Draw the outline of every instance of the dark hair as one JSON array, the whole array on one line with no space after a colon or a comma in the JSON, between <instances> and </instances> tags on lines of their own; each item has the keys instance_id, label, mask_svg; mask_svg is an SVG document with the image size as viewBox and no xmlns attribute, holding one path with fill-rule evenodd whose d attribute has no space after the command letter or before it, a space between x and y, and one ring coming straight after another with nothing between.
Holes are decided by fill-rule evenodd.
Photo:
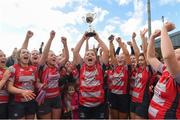
<instances>
[{"instance_id":1,"label":"dark hair","mask_svg":"<svg viewBox=\"0 0 180 120\"><path fill-rule=\"evenodd\" d=\"M145 58L144 53L140 53L139 56L139 57L142 56Z\"/></svg>"}]
</instances>

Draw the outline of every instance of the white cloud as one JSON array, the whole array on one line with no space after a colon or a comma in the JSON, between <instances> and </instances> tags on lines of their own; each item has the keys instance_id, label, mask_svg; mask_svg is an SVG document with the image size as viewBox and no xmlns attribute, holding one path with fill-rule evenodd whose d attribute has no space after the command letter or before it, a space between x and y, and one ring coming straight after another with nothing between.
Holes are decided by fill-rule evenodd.
<instances>
[{"instance_id":1,"label":"white cloud","mask_svg":"<svg viewBox=\"0 0 180 120\"><path fill-rule=\"evenodd\" d=\"M3 44L0 44L0 48L5 51L6 55L10 55L14 47L20 48L25 36L27 30L33 30L34 34L29 43L29 50L38 49L42 41L46 43L49 37L50 30L55 30L56 34L55 38L52 43L51 49L58 53L62 50L62 45L60 41L60 36L66 36L68 39L68 44L69 48L74 47L78 40L83 34L77 26L79 26L83 23L82 18L86 13L90 11L90 10L86 8L91 7L94 11L98 13L98 16L95 23L97 23L104 20L105 16L110 12L101 8L95 6L88 1L90 0L25 0L7 0L3 1L0 1L0 25L2 25L0 28L0 35L1 33L0 40L5 40L8 42L3 42ZM69 11L63 11L66 7L70 7ZM10 28L2 28L8 26ZM86 25L82 25L82 27L84 26Z\"/></svg>"},{"instance_id":2,"label":"white cloud","mask_svg":"<svg viewBox=\"0 0 180 120\"><path fill-rule=\"evenodd\" d=\"M128 36L126 35L130 35L134 32L139 30L140 26L142 26L143 22L143 17L145 6L142 1L143 0L134 0L134 11L128 20L124 20L121 26L120 27L121 32L125 35Z\"/></svg>"},{"instance_id":3,"label":"white cloud","mask_svg":"<svg viewBox=\"0 0 180 120\"><path fill-rule=\"evenodd\" d=\"M129 4L132 0L116 0L120 6Z\"/></svg>"},{"instance_id":4,"label":"white cloud","mask_svg":"<svg viewBox=\"0 0 180 120\"><path fill-rule=\"evenodd\" d=\"M160 4L162 5L171 4L180 3L180 0L160 0Z\"/></svg>"},{"instance_id":5,"label":"white cloud","mask_svg":"<svg viewBox=\"0 0 180 120\"><path fill-rule=\"evenodd\" d=\"M94 11L97 15L97 17L98 21L102 22L103 21L105 16L110 13L106 10L102 10L104 9L96 7L95 6Z\"/></svg>"},{"instance_id":6,"label":"white cloud","mask_svg":"<svg viewBox=\"0 0 180 120\"><path fill-rule=\"evenodd\" d=\"M157 29L161 29L162 25L162 21L160 20L155 20L151 22L151 26L152 30L151 29L152 33Z\"/></svg>"},{"instance_id":7,"label":"white cloud","mask_svg":"<svg viewBox=\"0 0 180 120\"><path fill-rule=\"evenodd\" d=\"M76 25L80 21L79 19L83 14L86 10L80 7L75 11L67 13L63 13L63 12L59 10L59 11L52 9L58 6L59 7L63 7L68 3L71 1L62 0L61 2L57 2L60 0L55 0L51 2L51 0L41 1L43 0L32 0L30 1L18 1L1 4L3 14L1 19L2 23L6 22L7 23L14 27L18 28L22 27L26 27L30 25L34 25L43 27L44 28L49 30L50 29L58 27L62 27L65 25L69 24ZM42 5L42 6L39 5L43 4Z\"/></svg>"}]
</instances>

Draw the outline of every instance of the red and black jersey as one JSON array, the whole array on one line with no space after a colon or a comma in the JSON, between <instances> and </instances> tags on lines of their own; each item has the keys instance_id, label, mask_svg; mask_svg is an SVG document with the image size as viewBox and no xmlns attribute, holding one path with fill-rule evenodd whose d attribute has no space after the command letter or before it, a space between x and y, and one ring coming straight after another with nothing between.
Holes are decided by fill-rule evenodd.
<instances>
[{"instance_id":1,"label":"red and black jersey","mask_svg":"<svg viewBox=\"0 0 180 120\"><path fill-rule=\"evenodd\" d=\"M42 75L40 77L42 83L47 83L46 94L46 98L52 98L56 97L60 95L59 83L60 75L58 67L54 66L56 67L50 67L46 65L44 65L40 67L43 68Z\"/></svg>"},{"instance_id":2,"label":"red and black jersey","mask_svg":"<svg viewBox=\"0 0 180 120\"><path fill-rule=\"evenodd\" d=\"M109 89L111 93L117 94L121 95L119 94L128 94L128 88L127 90L128 82L128 66L126 65L124 66L117 66L113 69L115 70L109 70L107 71L108 77Z\"/></svg>"},{"instance_id":3,"label":"red and black jersey","mask_svg":"<svg viewBox=\"0 0 180 120\"><path fill-rule=\"evenodd\" d=\"M146 95L148 95L148 89L149 85L150 73L148 65L147 67L141 68L143 67L138 67L136 72L133 77L134 80L133 87L131 95L132 95L131 100L133 102L142 103L145 96Z\"/></svg>"},{"instance_id":4,"label":"red and black jersey","mask_svg":"<svg viewBox=\"0 0 180 120\"><path fill-rule=\"evenodd\" d=\"M175 79L180 79L180 77L173 78L170 74L165 68L165 65L163 70L162 75L160 79L156 85L154 91L154 95L150 103L149 110L149 118L156 119L180 119L180 86L176 81Z\"/></svg>"},{"instance_id":5,"label":"red and black jersey","mask_svg":"<svg viewBox=\"0 0 180 120\"><path fill-rule=\"evenodd\" d=\"M18 64L15 64L8 69L11 69L11 75L9 80L14 83L14 86L20 89L26 90L30 90L35 91L35 85L37 81L37 72L36 67L35 67L31 65L27 67L23 67ZM15 96L15 101L20 102L24 102L26 101L25 98L24 98L20 95L18 94L13 95Z\"/></svg>"},{"instance_id":6,"label":"red and black jersey","mask_svg":"<svg viewBox=\"0 0 180 120\"><path fill-rule=\"evenodd\" d=\"M8 95L9 97L8 91L7 91L5 86L7 85L5 85L0 91L0 104L3 103L8 103ZM5 72L5 68L0 68L0 80L2 80L4 72Z\"/></svg>"},{"instance_id":7,"label":"red and black jersey","mask_svg":"<svg viewBox=\"0 0 180 120\"><path fill-rule=\"evenodd\" d=\"M88 107L94 107L99 105L103 103L104 101L104 97L103 80L103 70L101 65L100 64L96 64L96 65L90 68L87 67L84 63L80 69L80 91L79 89L80 94L79 98L80 102L80 106L81 105Z\"/></svg>"}]
</instances>

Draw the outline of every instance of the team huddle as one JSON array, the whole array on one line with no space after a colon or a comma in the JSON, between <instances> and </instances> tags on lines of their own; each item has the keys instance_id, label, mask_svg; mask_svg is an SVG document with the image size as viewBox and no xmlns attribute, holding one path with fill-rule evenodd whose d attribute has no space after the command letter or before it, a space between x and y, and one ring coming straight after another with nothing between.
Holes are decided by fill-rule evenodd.
<instances>
[{"instance_id":1,"label":"team huddle","mask_svg":"<svg viewBox=\"0 0 180 120\"><path fill-rule=\"evenodd\" d=\"M162 30L156 30L151 35L149 39L145 36L147 29L140 31L140 36L142 41L141 48L141 53L136 42L136 33L132 33L132 40L126 44L122 40L120 37L116 37L112 35L109 38L109 48L101 39L96 32L94 38L97 42L99 47L95 48L89 49L87 32L84 33L82 37L77 43L75 47L71 49L73 56L73 60L69 62L69 55L68 42L65 36L60 38L63 45L62 53L57 55L52 51L50 50L51 44L55 36L55 31L50 31L50 36L45 46L41 45L40 49L29 52L28 47L29 40L33 36L33 32L28 31L22 46L19 50L15 49L14 54L7 58L4 52L0 49L0 119L84 119L180 119L180 49L174 50L171 40L168 34L168 32L175 29L175 24L168 22L163 23ZM160 46L162 57L158 56L155 47L155 39L160 36L161 39ZM80 51L83 43L86 43L86 48L84 56L81 58ZM116 50L113 44L118 44L118 48ZM130 52L128 51L128 47L130 48Z\"/></svg>"}]
</instances>

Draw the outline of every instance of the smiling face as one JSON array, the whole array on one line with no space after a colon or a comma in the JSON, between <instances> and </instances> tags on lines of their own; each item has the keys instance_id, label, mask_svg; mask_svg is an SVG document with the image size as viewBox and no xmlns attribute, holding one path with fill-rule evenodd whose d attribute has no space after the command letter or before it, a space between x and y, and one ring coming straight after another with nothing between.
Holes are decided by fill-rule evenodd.
<instances>
[{"instance_id":1,"label":"smiling face","mask_svg":"<svg viewBox=\"0 0 180 120\"><path fill-rule=\"evenodd\" d=\"M95 65L96 59L96 55L94 51L93 50L89 50L85 53L84 60L84 61L87 66L91 66Z\"/></svg>"},{"instance_id":2,"label":"smiling face","mask_svg":"<svg viewBox=\"0 0 180 120\"><path fill-rule=\"evenodd\" d=\"M144 55L139 55L139 66L143 66L141 67L146 66L146 63Z\"/></svg>"},{"instance_id":3,"label":"smiling face","mask_svg":"<svg viewBox=\"0 0 180 120\"><path fill-rule=\"evenodd\" d=\"M56 65L56 58L57 58L54 52L52 51L51 50L48 54L47 62L49 64L47 65L54 66Z\"/></svg>"},{"instance_id":4,"label":"smiling face","mask_svg":"<svg viewBox=\"0 0 180 120\"><path fill-rule=\"evenodd\" d=\"M38 51L37 50L33 50L31 53L31 55L30 59L32 63L33 64L37 64L39 61L40 55Z\"/></svg>"},{"instance_id":5,"label":"smiling face","mask_svg":"<svg viewBox=\"0 0 180 120\"><path fill-rule=\"evenodd\" d=\"M5 67L6 60L6 56L3 51L0 50L0 67L3 68Z\"/></svg>"},{"instance_id":6,"label":"smiling face","mask_svg":"<svg viewBox=\"0 0 180 120\"><path fill-rule=\"evenodd\" d=\"M116 55L116 60L117 58L118 65L125 65L125 55L123 54L119 54L121 55Z\"/></svg>"},{"instance_id":7,"label":"smiling face","mask_svg":"<svg viewBox=\"0 0 180 120\"><path fill-rule=\"evenodd\" d=\"M135 68L137 64L137 61L135 55L131 55L130 58L132 67Z\"/></svg>"}]
</instances>

